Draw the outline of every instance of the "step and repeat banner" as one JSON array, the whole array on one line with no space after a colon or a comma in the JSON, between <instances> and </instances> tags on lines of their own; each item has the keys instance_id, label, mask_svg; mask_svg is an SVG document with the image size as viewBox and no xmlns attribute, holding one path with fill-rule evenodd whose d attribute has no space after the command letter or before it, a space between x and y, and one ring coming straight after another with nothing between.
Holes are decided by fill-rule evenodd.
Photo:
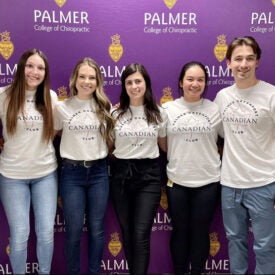
<instances>
[{"instance_id":1,"label":"step and repeat banner","mask_svg":"<svg viewBox=\"0 0 275 275\"><path fill-rule=\"evenodd\" d=\"M12 0L0 0L0 87L10 84L17 68L17 62L23 52L32 48L38 48L45 52L49 60L51 77L51 88L56 91L60 100L65 99L69 90L69 78L76 62L84 57L91 57L97 61L104 77L105 91L113 104L118 102L121 82L120 77L126 65L133 62L139 62L145 65L151 76L154 94L159 104L180 97L177 81L182 65L188 61L197 60L205 64L209 75L209 86L206 97L212 100L219 90L233 83L232 75L226 65L225 56L227 46L233 38L248 35L254 36L258 41L263 51L257 74L259 78L275 85L275 61L274 56L275 34L275 0L191 0L142 0L136 1L114 0L26 0L22 1ZM172 228L165 189L163 189L160 205L152 228L150 274L172 274L172 264L169 249L169 239ZM103 274L126 274L128 269L123 250L121 234L111 202L108 206L106 221L106 244L101 269ZM227 244L221 218L221 211L219 205L214 218L210 234L211 246L204 271L209 274L229 273L229 263L227 251ZM60 202L58 208L55 225L55 248L52 267L52 274L66 274L64 255L64 239L65 225ZM0 274L12 274L9 258L9 228L1 205L0 207ZM36 243L32 217L32 229L29 244L29 252L26 270L27 274L36 274L38 266L35 254ZM87 228L85 218L83 222L82 272L87 274ZM252 246L253 233L250 228L250 249L253 256ZM163 166L163 187L166 180L164 164ZM250 270L254 268L253 261Z\"/></svg>"}]
</instances>

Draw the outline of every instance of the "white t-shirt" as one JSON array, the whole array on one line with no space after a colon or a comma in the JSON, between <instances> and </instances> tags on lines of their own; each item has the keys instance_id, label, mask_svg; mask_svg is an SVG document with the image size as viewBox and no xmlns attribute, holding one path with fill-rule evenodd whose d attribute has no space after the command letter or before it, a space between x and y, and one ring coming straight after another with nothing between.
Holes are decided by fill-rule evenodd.
<instances>
[{"instance_id":1,"label":"white t-shirt","mask_svg":"<svg viewBox=\"0 0 275 275\"><path fill-rule=\"evenodd\" d=\"M60 102L56 106L55 115L55 130L62 130L62 133L60 145L60 154L62 158L66 158L74 160L95 160L105 158L108 154L108 148L99 131L99 121L96 115L94 99L82 100L75 96Z\"/></svg>"},{"instance_id":2,"label":"white t-shirt","mask_svg":"<svg viewBox=\"0 0 275 275\"><path fill-rule=\"evenodd\" d=\"M144 111L144 106L130 106L132 113L128 110L125 114L116 121L114 132L115 138L115 149L113 153L117 158L124 159L142 159L147 158L151 159L159 157L158 137L166 137L165 121L166 121L161 108L160 109L162 115L163 121L157 125L150 124L148 125L146 117ZM113 116L117 117L116 111Z\"/></svg>"},{"instance_id":3,"label":"white t-shirt","mask_svg":"<svg viewBox=\"0 0 275 275\"><path fill-rule=\"evenodd\" d=\"M235 188L252 188L266 185L275 181L275 86L260 80L256 85L247 89L238 89L235 84L220 91L217 95L215 101L219 106L224 128L225 142L223 154L223 158L221 178L221 184Z\"/></svg>"},{"instance_id":4,"label":"white t-shirt","mask_svg":"<svg viewBox=\"0 0 275 275\"><path fill-rule=\"evenodd\" d=\"M220 156L217 149L217 142L218 134L222 132L222 125L219 113L218 106L214 103L207 99L202 99L196 102L186 102L183 97L173 100L162 105L168 117L167 128L167 138L168 146L167 157L168 161L167 168L167 177L173 182L186 187L200 187L220 180Z\"/></svg>"},{"instance_id":5,"label":"white t-shirt","mask_svg":"<svg viewBox=\"0 0 275 275\"><path fill-rule=\"evenodd\" d=\"M9 178L20 179L26 179L37 178L45 176L52 172L57 168L57 164L55 152L52 142L46 143L42 141L43 127L43 117L35 108L35 92L31 91L26 91L26 98L25 103L24 116L21 114L18 115L17 128L15 134L11 136L7 134L6 125L6 116L7 108L6 99L7 95L5 91L7 87L5 87L0 89L0 116L3 126L4 148L0 156L0 173ZM53 107L58 100L55 92L50 90Z\"/></svg>"}]
</instances>

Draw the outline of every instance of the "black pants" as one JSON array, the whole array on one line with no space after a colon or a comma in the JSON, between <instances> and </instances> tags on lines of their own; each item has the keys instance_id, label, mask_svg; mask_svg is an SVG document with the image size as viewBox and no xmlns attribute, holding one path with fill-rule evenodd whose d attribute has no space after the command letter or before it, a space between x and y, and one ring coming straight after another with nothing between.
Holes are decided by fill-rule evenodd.
<instances>
[{"instance_id":1,"label":"black pants","mask_svg":"<svg viewBox=\"0 0 275 275\"><path fill-rule=\"evenodd\" d=\"M171 254L174 267L174 274L179 275L185 274L189 272L189 266L191 263L191 274L199 274L203 271L207 258L208 258L210 245L209 232L212 220L220 195L220 183L213 183L211 184L197 188L191 188L185 187L175 184L171 187L167 187L167 195L170 215L173 228L170 243Z\"/></svg>"},{"instance_id":2,"label":"black pants","mask_svg":"<svg viewBox=\"0 0 275 275\"><path fill-rule=\"evenodd\" d=\"M130 274L142 275L147 274L147 270L149 265L150 253L150 242L151 230L155 215L159 205L161 192L160 179L160 171L157 159L127 160L116 159L112 161L111 196L121 229L125 255L128 263Z\"/></svg>"}]
</instances>

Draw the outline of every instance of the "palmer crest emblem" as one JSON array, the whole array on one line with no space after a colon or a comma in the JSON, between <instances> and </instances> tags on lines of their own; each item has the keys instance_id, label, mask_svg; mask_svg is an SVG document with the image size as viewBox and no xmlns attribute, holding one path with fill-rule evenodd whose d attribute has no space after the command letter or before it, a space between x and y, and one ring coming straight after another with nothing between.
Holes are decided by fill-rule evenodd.
<instances>
[{"instance_id":1,"label":"palmer crest emblem","mask_svg":"<svg viewBox=\"0 0 275 275\"><path fill-rule=\"evenodd\" d=\"M61 8L66 2L66 0L55 0L55 3Z\"/></svg>"},{"instance_id":2,"label":"palmer crest emblem","mask_svg":"<svg viewBox=\"0 0 275 275\"><path fill-rule=\"evenodd\" d=\"M0 34L1 38L0 43L0 52L3 57L7 60L10 58L14 51L14 46L12 42L10 37L10 33L7 31L5 31Z\"/></svg>"},{"instance_id":3,"label":"palmer crest emblem","mask_svg":"<svg viewBox=\"0 0 275 275\"><path fill-rule=\"evenodd\" d=\"M216 44L214 48L214 52L215 56L219 62L222 62L224 59L226 55L227 48L226 41L226 37L223 33L221 36L220 34L217 38L218 43Z\"/></svg>"},{"instance_id":4,"label":"palmer crest emblem","mask_svg":"<svg viewBox=\"0 0 275 275\"><path fill-rule=\"evenodd\" d=\"M119 254L122 248L122 244L119 239L119 234L116 232L111 234L111 240L108 245L108 248L111 254L115 257Z\"/></svg>"},{"instance_id":5,"label":"palmer crest emblem","mask_svg":"<svg viewBox=\"0 0 275 275\"><path fill-rule=\"evenodd\" d=\"M111 45L109 47L109 54L111 58L112 58L114 62L116 62L122 57L123 51L123 46L121 44L120 39L120 35L118 34L116 34L111 37L112 41Z\"/></svg>"},{"instance_id":6,"label":"palmer crest emblem","mask_svg":"<svg viewBox=\"0 0 275 275\"><path fill-rule=\"evenodd\" d=\"M176 3L178 1L176 0L164 0L165 5L170 9L172 9Z\"/></svg>"}]
</instances>

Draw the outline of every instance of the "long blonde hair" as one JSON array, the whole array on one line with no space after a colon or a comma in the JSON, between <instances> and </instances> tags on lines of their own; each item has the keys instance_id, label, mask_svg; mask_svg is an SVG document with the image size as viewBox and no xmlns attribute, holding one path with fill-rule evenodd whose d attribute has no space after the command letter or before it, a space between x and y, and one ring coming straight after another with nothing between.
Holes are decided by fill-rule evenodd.
<instances>
[{"instance_id":1,"label":"long blonde hair","mask_svg":"<svg viewBox=\"0 0 275 275\"><path fill-rule=\"evenodd\" d=\"M39 85L35 94L35 106L38 111L43 117L43 141L47 142L51 140L54 136L53 118L52 105L50 91L50 84L49 67L47 59L44 53L37 49L32 49L25 52L21 57L18 63L16 73L12 83L6 91L7 95L7 108L6 123L7 133L10 135L14 135L16 131L17 127L18 114L20 113L24 114L24 110L26 93L25 70L26 63L29 57L36 54L40 56L43 60L45 64L45 75L44 79L40 85Z\"/></svg>"},{"instance_id":2,"label":"long blonde hair","mask_svg":"<svg viewBox=\"0 0 275 275\"><path fill-rule=\"evenodd\" d=\"M85 64L89 66L95 70L96 74L97 87L95 91L92 95L96 103L96 114L98 118L100 123L100 127L99 127L101 135L108 145L112 143L113 139L114 119L110 114L111 104L103 89L103 78L98 65L93 59L86 57L79 61L78 61L71 75L69 84L70 88L70 96L75 96L78 92L76 88L76 83L80 67Z\"/></svg>"}]
</instances>

